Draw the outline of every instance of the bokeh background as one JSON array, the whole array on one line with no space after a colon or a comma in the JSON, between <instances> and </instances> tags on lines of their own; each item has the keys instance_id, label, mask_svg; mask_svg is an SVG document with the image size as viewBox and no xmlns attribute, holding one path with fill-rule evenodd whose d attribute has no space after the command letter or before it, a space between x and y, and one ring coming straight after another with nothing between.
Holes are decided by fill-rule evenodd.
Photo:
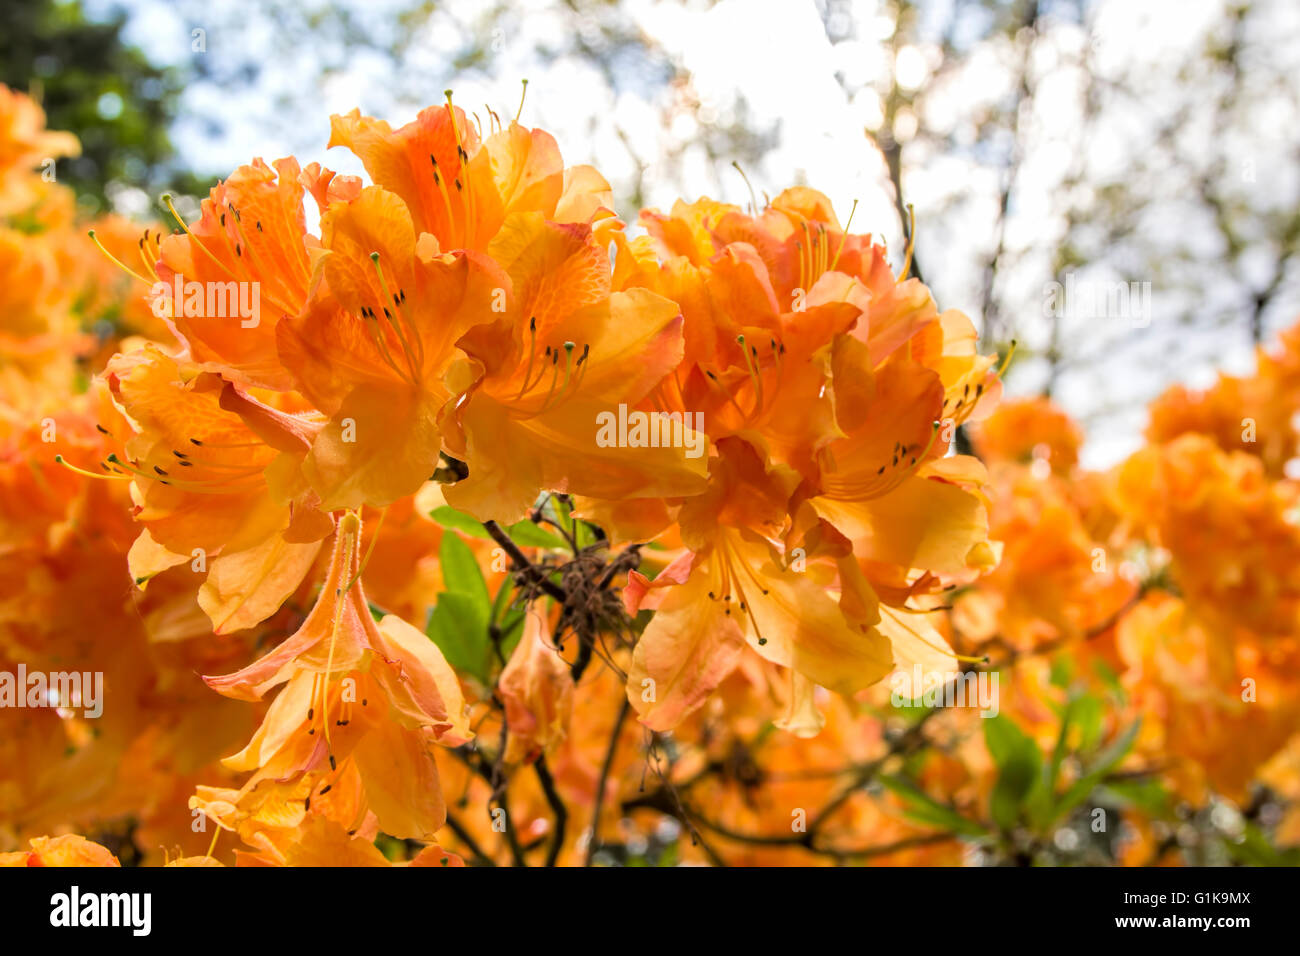
<instances>
[{"instance_id":1,"label":"bokeh background","mask_svg":"<svg viewBox=\"0 0 1300 956\"><path fill-rule=\"evenodd\" d=\"M1254 351L1300 314L1300 137L1300 6L1290 0L930 0L918 3L871 0L523 0L512 2L201 0L8 0L0 4L0 82L40 95L52 127L76 133L85 153L60 169L87 207L152 219L164 188L193 196L249 158L294 154L356 173L340 150L326 151L329 114L356 108L399 125L452 87L458 104L513 116L526 78L525 120L553 131L571 163L593 163L612 180L622 213L704 195L737 203L759 194L809 182L832 197L842 222L857 200L854 226L883 236L901 264L910 203L916 214L914 268L943 304L974 316L989 350L1020 344L1008 378L1010 394L1049 394L1085 425L1084 465L1108 468L1140 445L1146 403L1174 382L1206 387L1217 371L1250 372ZM1120 284L1142 295L1140 311L1088 308Z\"/></svg>"}]
</instances>

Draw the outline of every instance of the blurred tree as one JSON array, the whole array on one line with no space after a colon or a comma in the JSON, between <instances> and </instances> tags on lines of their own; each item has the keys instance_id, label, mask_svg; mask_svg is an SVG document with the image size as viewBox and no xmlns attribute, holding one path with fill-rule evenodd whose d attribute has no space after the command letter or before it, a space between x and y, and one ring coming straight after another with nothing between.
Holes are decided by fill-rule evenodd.
<instances>
[{"instance_id":1,"label":"blurred tree","mask_svg":"<svg viewBox=\"0 0 1300 956\"><path fill-rule=\"evenodd\" d=\"M82 155L58 163L58 176L77 191L80 201L96 210L108 208L116 186L137 186L153 194L167 188L186 194L207 189L179 167L167 130L174 117L183 79L176 71L152 65L141 51L127 44L121 35L128 16L121 12L102 22L89 21L79 0L0 0L0 82L36 96L46 111L49 128L73 132L82 142Z\"/></svg>"},{"instance_id":2,"label":"blurred tree","mask_svg":"<svg viewBox=\"0 0 1300 956\"><path fill-rule=\"evenodd\" d=\"M943 272L925 274L937 297L980 317L986 349L1019 342L1013 387L1058 395L1097 432L1115 424L1135 434L1147 402L1174 378L1219 366L1295 318L1300 298L1300 150L1286 132L1300 113L1300 51L1294 5L1284 0L1212 0L1183 9L1177 2L1141 9L1120 0L897 0L875 4L819 0L818 7L832 42L885 35L886 66L871 84L881 106L868 132L884 157L905 233L908 202L916 201L921 228L914 263L944 262ZM1093 307L1110 289L1148 284L1140 315ZM1080 299L1057 309L1052 297L1069 283ZM842 82L849 98L862 91Z\"/></svg>"}]
</instances>

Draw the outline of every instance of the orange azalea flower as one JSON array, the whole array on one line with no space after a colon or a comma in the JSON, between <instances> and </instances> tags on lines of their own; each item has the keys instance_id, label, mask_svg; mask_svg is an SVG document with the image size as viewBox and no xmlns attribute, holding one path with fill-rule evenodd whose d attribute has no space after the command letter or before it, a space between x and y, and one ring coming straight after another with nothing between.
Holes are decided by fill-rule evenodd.
<instances>
[{"instance_id":1,"label":"orange azalea flower","mask_svg":"<svg viewBox=\"0 0 1300 956\"><path fill-rule=\"evenodd\" d=\"M114 352L122 347L122 337L135 334L159 343L170 343L174 337L165 320L156 314L148 296L149 290L137 276L125 271L119 263L143 261L146 273L153 264L146 249L152 252L151 242L156 241L156 225L148 227L143 237L138 223L119 215L104 215L92 222L93 241L82 233L57 250L62 276L78 278L78 309L83 327L89 324L110 322L117 333L101 342L99 354L92 359L91 368L99 369Z\"/></svg>"},{"instance_id":2,"label":"orange azalea flower","mask_svg":"<svg viewBox=\"0 0 1300 956\"><path fill-rule=\"evenodd\" d=\"M41 180L34 170L52 158L79 155L81 146L73 134L46 130L44 110L28 96L0 84L0 216L8 216L26 208L31 202L33 191L39 191Z\"/></svg>"},{"instance_id":3,"label":"orange azalea flower","mask_svg":"<svg viewBox=\"0 0 1300 956\"><path fill-rule=\"evenodd\" d=\"M1300 708L1295 670L1299 648L1292 637L1280 654L1262 653L1252 635L1239 628L1226 633L1198 618L1189 605L1169 595L1153 594L1119 623L1116 642L1127 669L1123 680L1133 690L1139 710L1151 716L1137 745L1156 761L1176 759L1170 773L1181 791L1193 800L1202 800L1205 784L1235 800L1245 800L1249 783L1261 765L1276 753L1296 731Z\"/></svg>"},{"instance_id":4,"label":"orange azalea flower","mask_svg":"<svg viewBox=\"0 0 1300 956\"><path fill-rule=\"evenodd\" d=\"M100 466L111 476L131 480L136 518L145 528L131 550L131 575L141 584L164 569L188 562L207 575L198 599L219 633L248 627L268 617L300 583L333 525L330 518L313 508L314 499L303 486L296 470L316 426L305 419L281 413L238 393L229 382L151 347L114 357L107 370L109 389L132 424L121 453L111 454Z\"/></svg>"},{"instance_id":5,"label":"orange azalea flower","mask_svg":"<svg viewBox=\"0 0 1300 956\"><path fill-rule=\"evenodd\" d=\"M293 385L276 352L276 326L286 316L297 316L305 303L318 241L305 232L303 205L304 183L310 181L292 157L276 161L274 171L259 159L239 169L212 189L201 205L201 219L191 227L176 216L185 233L161 238L146 231L140 245L150 279L155 279L154 299L197 364L211 366L242 384L285 390Z\"/></svg>"},{"instance_id":6,"label":"orange azalea flower","mask_svg":"<svg viewBox=\"0 0 1300 956\"><path fill-rule=\"evenodd\" d=\"M428 233L441 251L460 249L485 253L510 215L536 213L555 222L590 222L595 216L607 217L612 200L608 183L591 167L564 168L555 140L544 131L527 129L514 121L483 141L462 110L451 105L449 93L447 105L423 109L414 121L394 131L385 121L362 116L358 110L331 119L331 146L344 145L359 156L374 183L399 197L407 208L417 233Z\"/></svg>"},{"instance_id":7,"label":"orange azalea flower","mask_svg":"<svg viewBox=\"0 0 1300 956\"><path fill-rule=\"evenodd\" d=\"M629 586L629 610L655 605L657 613L638 641L628 681L628 697L649 727L667 730L700 704L736 665L746 641L763 657L790 670L796 691L783 723L808 732L806 702L814 683L848 696L882 678L890 669L889 643L864 615L851 616L828 595L814 573L792 569L772 544L787 524L787 503L797 476L781 470L767 472L753 448L735 438L718 443L719 456L711 461L711 490L686 502L679 517L684 541L691 550L649 583L637 574ZM651 588L668 588L668 593L652 605L645 600Z\"/></svg>"},{"instance_id":8,"label":"orange azalea flower","mask_svg":"<svg viewBox=\"0 0 1300 956\"><path fill-rule=\"evenodd\" d=\"M1298 501L1294 489L1267 480L1262 462L1254 456L1223 452L1206 435L1186 434L1164 446L1145 448L1134 455L1117 471L1116 492L1121 509L1133 527L1146 533L1151 541L1169 550L1171 571L1187 601L1206 622L1220 622L1225 633L1241 626L1263 637L1294 635L1300 622L1300 589L1295 588L1291 569L1300 566L1300 529L1293 520Z\"/></svg>"},{"instance_id":9,"label":"orange azalea flower","mask_svg":"<svg viewBox=\"0 0 1300 956\"><path fill-rule=\"evenodd\" d=\"M569 665L545 639L545 623L539 614L531 613L525 618L524 633L499 679L498 688L505 705L505 716L509 730L505 759L512 763L535 758L539 753L553 749L565 738L570 723L574 685Z\"/></svg>"},{"instance_id":10,"label":"orange azalea flower","mask_svg":"<svg viewBox=\"0 0 1300 956\"><path fill-rule=\"evenodd\" d=\"M0 866L53 867L120 867L118 859L105 847L87 840L79 835L69 834L57 837L35 837L30 840L30 851L0 853Z\"/></svg>"},{"instance_id":11,"label":"orange azalea flower","mask_svg":"<svg viewBox=\"0 0 1300 956\"><path fill-rule=\"evenodd\" d=\"M294 838L294 832L313 816L328 820L362 841L372 842L379 831L377 818L368 808L361 779L354 764L347 764L336 774L332 785L325 789L316 775L306 774L284 781L263 778L251 781L241 789L206 786L198 786L188 802L191 811L198 810L221 831L234 832L251 850L237 847L235 854L238 864L284 865L284 849ZM211 839L209 852L221 843L219 831Z\"/></svg>"},{"instance_id":12,"label":"orange azalea flower","mask_svg":"<svg viewBox=\"0 0 1300 956\"><path fill-rule=\"evenodd\" d=\"M1186 433L1198 433L1211 437L1224 451L1239 451L1259 457L1269 477L1275 479L1283 477L1286 465L1296 456L1298 435L1294 420L1300 409L1300 328L1300 324L1283 333L1281 348L1272 353L1262 348L1257 350L1258 369L1254 377L1244 378L1222 374L1211 388L1196 392L1178 384L1172 387L1150 405L1150 421L1145 435L1152 443L1167 443Z\"/></svg>"},{"instance_id":13,"label":"orange azalea flower","mask_svg":"<svg viewBox=\"0 0 1300 956\"><path fill-rule=\"evenodd\" d=\"M397 195L375 186L361 190L354 199L333 203L321 217L324 250L317 264L318 283L303 312L278 326L279 355L307 399L330 418L313 442L303 470L328 511L365 504L381 506L414 492L434 472L442 443L441 414L452 396L441 377L456 354L456 341L477 324L491 321L507 280L489 259L471 252L439 253L435 241L418 236L409 210Z\"/></svg>"},{"instance_id":14,"label":"orange azalea flower","mask_svg":"<svg viewBox=\"0 0 1300 956\"><path fill-rule=\"evenodd\" d=\"M301 174L292 159L278 162L279 179L261 162L242 168L205 200L201 222L157 246L158 278L168 283L195 276L200 285L257 284L274 310L269 322L237 322L190 307L173 295L174 324L197 360L228 372L239 381L282 389L294 385L333 420L317 435L303 469L329 508L388 503L413 490L431 472L441 440L438 421L452 395L440 380L458 337L502 311L507 283L487 259L439 252L446 247L485 249L504 234L504 252L527 256L533 251L514 239L519 220L542 215L561 221L607 219L608 185L590 169L564 170L550 136L512 124L481 145L462 114L449 108L429 111L399 132L357 115L335 118L335 142L352 145L371 168L378 186L362 191L356 181L311 166ZM305 185L322 205L322 248L302 231L301 196ZM308 275L314 262L319 289L304 306ZM355 361L336 361L346 351Z\"/></svg>"},{"instance_id":15,"label":"orange azalea flower","mask_svg":"<svg viewBox=\"0 0 1300 956\"><path fill-rule=\"evenodd\" d=\"M867 562L952 576L991 567L995 561L987 543L987 515L983 500L976 492L986 478L978 461L967 457L942 457L944 387L937 373L907 358L896 358L873 370L863 346L854 339L842 339L835 354L837 419L845 437L830 442L820 454L821 474L808 501L819 516L853 541L855 552Z\"/></svg>"},{"instance_id":16,"label":"orange azalea flower","mask_svg":"<svg viewBox=\"0 0 1300 956\"><path fill-rule=\"evenodd\" d=\"M36 419L58 408L64 395L71 391L77 369L77 359L93 352L94 338L81 332L73 308L73 289L60 277L60 256L51 242L34 241L30 234L0 225L0 313L5 317L0 329L0 398L9 414Z\"/></svg>"},{"instance_id":17,"label":"orange azalea flower","mask_svg":"<svg viewBox=\"0 0 1300 956\"><path fill-rule=\"evenodd\" d=\"M610 294L608 259L589 226L555 224L532 215L512 217L512 228L492 249L507 274L511 292L505 335L472 333L463 344L471 359L454 371L454 380L466 393L454 412L457 429L447 433L451 450L469 462L469 478L446 488L447 502L480 518L511 522L522 517L543 489L614 499L683 495L702 489L704 481L703 437L678 417L679 444L623 441L617 434L619 416L649 414L638 404L681 361L680 317L674 303L642 290Z\"/></svg>"},{"instance_id":18,"label":"orange azalea flower","mask_svg":"<svg viewBox=\"0 0 1300 956\"><path fill-rule=\"evenodd\" d=\"M1176 384L1150 405L1150 422L1145 435L1153 443L1169 443L1184 434L1199 434L1209 436L1224 450L1241 452L1261 457L1271 478L1282 478L1284 466L1294 455L1298 437L1290 421L1296 409L1276 404L1276 395L1261 380L1239 378L1225 375L1210 389L1199 393Z\"/></svg>"},{"instance_id":19,"label":"orange azalea flower","mask_svg":"<svg viewBox=\"0 0 1300 956\"><path fill-rule=\"evenodd\" d=\"M653 396L660 407L676 411L702 407L714 448L732 448L712 464L710 488L701 496L651 512L664 524L676 518L690 554L661 574L655 583L684 585L665 601L639 643L628 695L637 704L637 685L670 674L673 693L639 705L643 720L658 728L670 726L699 703L737 661L740 628L723 608L700 612L703 595L731 591L725 561L742 556L746 542L784 540L783 568L792 558L815 561L818 573L796 574L804 618L764 627L760 598L772 590L765 581L749 599L759 651L799 673L784 725L814 734L821 723L810 694L815 683L850 694L883 677L893 660L953 669L955 660L924 616L879 608L880 597L901 607L913 595L939 589L942 577L971 576L994 564L980 488L986 477L974 459L944 459L953 428L989 407L999 391L992 358L977 355L973 325L959 313L938 313L924 285L896 279L869 238L846 236L824 197L809 189L784 192L757 217L709 200L675 205L671 215L644 213L651 243L622 241L615 280L677 297L685 319L683 364ZM702 521L700 527L734 527L740 537L722 547L690 526L741 488L765 506ZM616 510L585 501L582 508L614 519L621 535L630 529ZM765 566L761 547L738 562L751 568ZM669 645L664 635L671 620L685 624ZM727 491L731 472L747 476ZM668 258L654 269L651 251ZM768 648L766 629L779 636Z\"/></svg>"},{"instance_id":20,"label":"orange azalea flower","mask_svg":"<svg viewBox=\"0 0 1300 956\"><path fill-rule=\"evenodd\" d=\"M396 837L427 839L442 825L445 813L431 749L435 740L455 747L474 736L464 721L465 704L457 679L432 641L392 614L375 624L360 584L360 521L351 513L341 520L328 575L320 597L300 629L275 649L235 674L204 678L216 691L237 699L258 700L271 688L285 683L256 734L242 752L224 761L231 769L258 771L245 786L245 793L264 779L284 781L311 772L327 791L342 773L357 772L363 782L367 803L384 831Z\"/></svg>"},{"instance_id":21,"label":"orange azalea flower","mask_svg":"<svg viewBox=\"0 0 1300 956\"><path fill-rule=\"evenodd\" d=\"M649 210L641 216L653 240L652 244L620 242L620 264L615 276L625 285L643 285L679 302L684 318L684 353L682 365L654 396L658 406L669 412L702 413L712 440L735 434L754 442L773 460L807 471L816 449L836 435L831 397L826 389L829 345L835 336L849 332L861 314L860 303L847 301L842 274L799 290L797 297L781 281L795 246L784 247L781 239L790 222L776 209L791 196L784 192L759 219L744 215L738 208L703 199L690 205L677 202L670 217ZM644 254L652 247L668 258L660 267Z\"/></svg>"},{"instance_id":22,"label":"orange azalea flower","mask_svg":"<svg viewBox=\"0 0 1300 956\"><path fill-rule=\"evenodd\" d=\"M990 536L1003 544L999 565L980 581L978 587L959 596L954 611L954 624L962 636L979 641L998 637L1015 648L1027 650L1043 645L1082 638L1104 624L1132 598L1135 586L1119 576L1119 557L1090 534L1077 505L1068 497L1068 488L1022 470L1000 476L993 498Z\"/></svg>"},{"instance_id":23,"label":"orange azalea flower","mask_svg":"<svg viewBox=\"0 0 1300 956\"><path fill-rule=\"evenodd\" d=\"M1043 460L1051 472L1063 476L1068 475L1077 463L1083 436L1077 425L1050 400L1043 398L1025 398L1001 402L996 413L980 424L975 433L974 442L981 457L987 462L998 461L1027 463Z\"/></svg>"},{"instance_id":24,"label":"orange azalea flower","mask_svg":"<svg viewBox=\"0 0 1300 956\"><path fill-rule=\"evenodd\" d=\"M1063 412L1045 398L1007 401L975 431L975 443L992 470L990 537L1002 544L1000 563L973 588L957 597L953 623L963 637L982 642L996 637L1020 651L1092 636L1134 597L1135 585L1119 575L1124 544L1089 495L1090 480L1075 470L1082 433ZM1093 477L1104 486L1104 476Z\"/></svg>"},{"instance_id":25,"label":"orange azalea flower","mask_svg":"<svg viewBox=\"0 0 1300 956\"><path fill-rule=\"evenodd\" d=\"M465 866L462 858L433 843L407 862L390 863L373 843L377 830L376 817L364 809L364 797L357 774L341 775L339 782L326 793L311 795L311 783L305 779L291 786L265 781L248 796L234 790L202 787L189 803L224 829L233 829L252 850L235 849L238 866ZM210 855L188 864L177 861L168 865L218 865ZM349 824L359 815L366 821L358 825Z\"/></svg>"}]
</instances>

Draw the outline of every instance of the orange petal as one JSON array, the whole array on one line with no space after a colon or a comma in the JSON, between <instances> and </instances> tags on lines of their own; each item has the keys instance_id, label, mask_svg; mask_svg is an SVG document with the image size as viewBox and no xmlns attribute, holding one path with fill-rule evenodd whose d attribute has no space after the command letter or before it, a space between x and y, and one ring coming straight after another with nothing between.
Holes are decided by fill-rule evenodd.
<instances>
[{"instance_id":1,"label":"orange petal","mask_svg":"<svg viewBox=\"0 0 1300 956\"><path fill-rule=\"evenodd\" d=\"M969 569L968 556L988 538L988 516L984 503L978 495L941 480L909 477L884 497L858 501L843 501L825 496L811 499L819 515L855 542L856 554L871 560L907 568L924 569L940 574L958 574Z\"/></svg>"},{"instance_id":2,"label":"orange petal","mask_svg":"<svg viewBox=\"0 0 1300 956\"><path fill-rule=\"evenodd\" d=\"M536 612L525 616L525 633L499 678L498 688L505 705L509 734L508 761L530 760L561 742L566 736L571 713L574 684L568 664L545 638L543 617Z\"/></svg>"},{"instance_id":3,"label":"orange petal","mask_svg":"<svg viewBox=\"0 0 1300 956\"><path fill-rule=\"evenodd\" d=\"M308 574L321 546L321 540L292 545L279 535L272 535L252 548L237 552L224 553L211 560L208 575L198 593L199 604L210 619L215 633L222 634L249 628L270 617L297 588Z\"/></svg>"},{"instance_id":4,"label":"orange petal","mask_svg":"<svg viewBox=\"0 0 1300 956\"><path fill-rule=\"evenodd\" d=\"M418 490L437 467L442 440L437 413L447 398L446 394L403 388L360 386L352 390L330 422L321 431L303 465L304 474L321 498L321 509L328 511L365 505L381 507Z\"/></svg>"},{"instance_id":5,"label":"orange petal","mask_svg":"<svg viewBox=\"0 0 1300 956\"><path fill-rule=\"evenodd\" d=\"M76 834L70 834L57 837L34 837L29 841L33 852L27 866L60 867L117 867L121 864L109 850Z\"/></svg>"},{"instance_id":6,"label":"orange petal","mask_svg":"<svg viewBox=\"0 0 1300 956\"><path fill-rule=\"evenodd\" d=\"M732 578L742 590L732 592L732 604L745 600L748 636L757 653L775 663L795 669L817 684L847 697L882 679L893 668L888 641L877 631L862 623L852 622L808 571L784 570L776 565L766 544L729 536L730 548L734 557Z\"/></svg>"},{"instance_id":7,"label":"orange petal","mask_svg":"<svg viewBox=\"0 0 1300 956\"><path fill-rule=\"evenodd\" d=\"M433 732L426 730L412 730L390 721L382 721L359 741L353 756L362 779L368 804L377 817L381 831L399 839L431 840L446 821L446 809L440 785L437 766L432 752L434 745Z\"/></svg>"},{"instance_id":8,"label":"orange petal","mask_svg":"<svg viewBox=\"0 0 1300 956\"><path fill-rule=\"evenodd\" d=\"M709 599L709 592L717 589L716 574L710 568L697 566L686 583L672 589L637 642L625 692L644 725L656 730L669 730L700 705L735 667L745 644L735 617L724 614L723 602Z\"/></svg>"},{"instance_id":9,"label":"orange petal","mask_svg":"<svg viewBox=\"0 0 1300 956\"><path fill-rule=\"evenodd\" d=\"M389 680L385 668L379 665L374 668L375 679L384 688L392 707L411 720L411 727L432 724L440 743L449 746L459 746L473 739L474 733L470 728L462 689L455 673L438 648L428 637L397 615L388 614L378 622L379 648L387 657L386 664L393 665L393 679Z\"/></svg>"}]
</instances>

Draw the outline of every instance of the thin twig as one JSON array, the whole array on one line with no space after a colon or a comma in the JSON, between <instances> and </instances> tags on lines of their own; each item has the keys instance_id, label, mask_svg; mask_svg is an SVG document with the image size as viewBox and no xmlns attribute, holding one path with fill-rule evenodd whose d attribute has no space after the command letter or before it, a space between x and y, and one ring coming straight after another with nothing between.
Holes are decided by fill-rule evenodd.
<instances>
[{"instance_id":1,"label":"thin twig","mask_svg":"<svg viewBox=\"0 0 1300 956\"><path fill-rule=\"evenodd\" d=\"M490 535L512 560L515 572L524 572L528 578L550 596L563 604L567 596L565 590L550 579L545 571L532 564L519 547L495 521L488 521L483 524Z\"/></svg>"},{"instance_id":2,"label":"thin twig","mask_svg":"<svg viewBox=\"0 0 1300 956\"><path fill-rule=\"evenodd\" d=\"M486 866L496 866L495 861L485 853L466 828L449 811L446 816L446 824L456 837L472 855L476 861Z\"/></svg>"},{"instance_id":3,"label":"thin twig","mask_svg":"<svg viewBox=\"0 0 1300 956\"><path fill-rule=\"evenodd\" d=\"M599 824L608 780L623 726L630 710L630 702L624 693L618 714L616 718L602 766L593 800L593 811L590 836L585 857L584 866L591 867L595 853L599 847Z\"/></svg>"},{"instance_id":4,"label":"thin twig","mask_svg":"<svg viewBox=\"0 0 1300 956\"><path fill-rule=\"evenodd\" d=\"M533 766L536 774L555 817L555 832L553 841L546 857L545 866L550 868L555 866L564 841L568 814L564 803L555 788L554 781L546 764L544 755L539 755Z\"/></svg>"}]
</instances>

